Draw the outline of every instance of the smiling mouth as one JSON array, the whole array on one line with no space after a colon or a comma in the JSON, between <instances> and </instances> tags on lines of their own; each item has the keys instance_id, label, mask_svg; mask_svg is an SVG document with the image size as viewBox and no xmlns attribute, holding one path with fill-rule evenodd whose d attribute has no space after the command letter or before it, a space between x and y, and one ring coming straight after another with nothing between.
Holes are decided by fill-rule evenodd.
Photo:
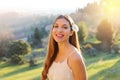
<instances>
[{"instance_id":1,"label":"smiling mouth","mask_svg":"<svg viewBox=\"0 0 120 80\"><path fill-rule=\"evenodd\" d=\"M56 35L57 38L61 38L65 35L60 34L56 34Z\"/></svg>"}]
</instances>

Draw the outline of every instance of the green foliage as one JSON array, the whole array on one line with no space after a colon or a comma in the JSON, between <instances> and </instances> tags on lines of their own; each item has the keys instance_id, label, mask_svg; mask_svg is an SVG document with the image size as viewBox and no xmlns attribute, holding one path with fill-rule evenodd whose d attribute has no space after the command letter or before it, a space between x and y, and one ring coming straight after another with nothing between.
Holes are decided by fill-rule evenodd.
<instances>
[{"instance_id":1,"label":"green foliage","mask_svg":"<svg viewBox=\"0 0 120 80\"><path fill-rule=\"evenodd\" d=\"M119 43L120 41L120 28L119 26L116 30L116 32L115 36L114 41Z\"/></svg>"},{"instance_id":2,"label":"green foliage","mask_svg":"<svg viewBox=\"0 0 120 80\"><path fill-rule=\"evenodd\" d=\"M104 19L104 21L103 19L99 25L98 24L96 36L98 40L103 41L112 42L114 36L113 33L113 27L111 23L106 19Z\"/></svg>"},{"instance_id":3,"label":"green foliage","mask_svg":"<svg viewBox=\"0 0 120 80\"><path fill-rule=\"evenodd\" d=\"M15 64L21 64L25 63L25 61L23 57L23 56L18 55L15 55L11 56L11 62Z\"/></svg>"},{"instance_id":4,"label":"green foliage","mask_svg":"<svg viewBox=\"0 0 120 80\"><path fill-rule=\"evenodd\" d=\"M9 42L12 41L12 33L10 32L6 33L8 34L0 32L0 57L5 57L7 55L8 47Z\"/></svg>"},{"instance_id":5,"label":"green foliage","mask_svg":"<svg viewBox=\"0 0 120 80\"><path fill-rule=\"evenodd\" d=\"M112 45L112 47L111 52L114 53L118 54L119 53L120 55L120 44L116 44Z\"/></svg>"},{"instance_id":6,"label":"green foliage","mask_svg":"<svg viewBox=\"0 0 120 80\"><path fill-rule=\"evenodd\" d=\"M100 42L101 40L100 48L101 46L101 50L106 51L104 52L109 51L110 51L111 47L112 43L113 45L114 32L112 24L106 19L104 19L104 21L103 19L99 25L98 24L97 30L96 37Z\"/></svg>"},{"instance_id":7,"label":"green foliage","mask_svg":"<svg viewBox=\"0 0 120 80\"><path fill-rule=\"evenodd\" d=\"M31 52L31 48L29 44L26 42L22 40L17 40L19 41L12 42L9 47L9 53L12 55L23 55L27 54Z\"/></svg>"},{"instance_id":8,"label":"green foliage","mask_svg":"<svg viewBox=\"0 0 120 80\"><path fill-rule=\"evenodd\" d=\"M0 57L2 57L6 55L8 49L8 45L9 41L7 42L0 43Z\"/></svg>"},{"instance_id":9,"label":"green foliage","mask_svg":"<svg viewBox=\"0 0 120 80\"><path fill-rule=\"evenodd\" d=\"M40 32L38 28L35 28L33 36L34 40L33 42L35 45L39 43L40 41L41 43L41 39L42 35L40 35Z\"/></svg>"},{"instance_id":10,"label":"green foliage","mask_svg":"<svg viewBox=\"0 0 120 80\"><path fill-rule=\"evenodd\" d=\"M85 23L83 22L79 22L78 25L79 29L78 33L78 37L81 44L82 43L86 40L88 33L87 32L87 28Z\"/></svg>"},{"instance_id":11,"label":"green foliage","mask_svg":"<svg viewBox=\"0 0 120 80\"><path fill-rule=\"evenodd\" d=\"M34 30L34 31L31 37L29 35L28 40L32 46L33 47L41 47L42 45L41 46L42 42L42 38L44 37L45 30L43 28L41 31L36 27ZM43 33L42 31L43 29Z\"/></svg>"},{"instance_id":12,"label":"green foliage","mask_svg":"<svg viewBox=\"0 0 120 80\"><path fill-rule=\"evenodd\" d=\"M29 44L28 43L23 41L24 40L17 40L19 41L11 42L11 44L9 46L9 51L8 49L9 55L9 56L11 60L12 63L18 63L16 64L23 63L23 60L24 62L22 55L23 57L26 53L27 54L31 52L31 48Z\"/></svg>"},{"instance_id":13,"label":"green foliage","mask_svg":"<svg viewBox=\"0 0 120 80\"><path fill-rule=\"evenodd\" d=\"M84 47L82 49L83 53L84 53L90 56L96 56L96 52L97 50L89 43L88 43L82 46Z\"/></svg>"}]
</instances>

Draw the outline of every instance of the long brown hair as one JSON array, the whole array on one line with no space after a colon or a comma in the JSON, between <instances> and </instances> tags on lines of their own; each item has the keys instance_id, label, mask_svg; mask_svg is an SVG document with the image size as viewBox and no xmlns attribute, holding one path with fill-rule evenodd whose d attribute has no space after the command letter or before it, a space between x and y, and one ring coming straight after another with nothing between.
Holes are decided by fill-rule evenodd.
<instances>
[{"instance_id":1,"label":"long brown hair","mask_svg":"<svg viewBox=\"0 0 120 80\"><path fill-rule=\"evenodd\" d=\"M46 80L47 78L47 74L49 69L51 65L55 59L57 55L58 50L58 46L57 42L53 39L53 37L51 33L52 33L52 30L54 26L52 26L52 28L50 32L49 42L48 46L48 50L46 51L48 51L46 57L43 69L42 74L42 80ZM80 49L78 39L78 37L77 32L74 31L72 36L69 37L69 40L70 44L71 44L77 48L79 51ZM67 20L69 23L72 31L72 24L69 19L67 15L61 15L57 17L53 24L57 21L56 20L63 18Z\"/></svg>"}]
</instances>

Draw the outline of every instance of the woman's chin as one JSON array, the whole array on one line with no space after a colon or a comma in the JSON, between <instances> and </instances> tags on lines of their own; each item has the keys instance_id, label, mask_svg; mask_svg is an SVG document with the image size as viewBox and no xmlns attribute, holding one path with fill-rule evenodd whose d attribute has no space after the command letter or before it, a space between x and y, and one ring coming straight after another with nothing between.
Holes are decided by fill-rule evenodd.
<instances>
[{"instance_id":1,"label":"woman's chin","mask_svg":"<svg viewBox=\"0 0 120 80\"><path fill-rule=\"evenodd\" d=\"M56 39L55 41L58 43L64 42L64 40L62 39Z\"/></svg>"}]
</instances>

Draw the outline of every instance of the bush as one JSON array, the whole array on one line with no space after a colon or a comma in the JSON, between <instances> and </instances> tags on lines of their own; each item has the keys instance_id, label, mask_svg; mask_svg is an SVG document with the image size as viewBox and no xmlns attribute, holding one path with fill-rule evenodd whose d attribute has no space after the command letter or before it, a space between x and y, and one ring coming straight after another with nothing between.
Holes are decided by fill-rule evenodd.
<instances>
[{"instance_id":1,"label":"bush","mask_svg":"<svg viewBox=\"0 0 120 80\"><path fill-rule=\"evenodd\" d=\"M84 42L86 39L88 35L86 23L85 25L85 22L79 22L78 25L79 29L78 33L78 37L79 41L81 44L84 43Z\"/></svg>"},{"instance_id":2,"label":"bush","mask_svg":"<svg viewBox=\"0 0 120 80\"><path fill-rule=\"evenodd\" d=\"M19 63L17 64L24 63L23 56L31 52L31 48L29 44L28 43L23 41L24 40L17 40L19 41L12 42L9 46L9 55L11 59L11 63L12 62L16 64Z\"/></svg>"},{"instance_id":3,"label":"bush","mask_svg":"<svg viewBox=\"0 0 120 80\"><path fill-rule=\"evenodd\" d=\"M96 56L96 50L91 44L87 44L83 46L83 52L88 55L91 56Z\"/></svg>"},{"instance_id":4,"label":"bush","mask_svg":"<svg viewBox=\"0 0 120 80\"><path fill-rule=\"evenodd\" d=\"M111 49L111 52L114 53L119 53L120 55L120 44L114 44Z\"/></svg>"},{"instance_id":5,"label":"bush","mask_svg":"<svg viewBox=\"0 0 120 80\"><path fill-rule=\"evenodd\" d=\"M25 61L23 57L24 56L13 55L11 58L11 62L15 64L21 64L25 63Z\"/></svg>"}]
</instances>

